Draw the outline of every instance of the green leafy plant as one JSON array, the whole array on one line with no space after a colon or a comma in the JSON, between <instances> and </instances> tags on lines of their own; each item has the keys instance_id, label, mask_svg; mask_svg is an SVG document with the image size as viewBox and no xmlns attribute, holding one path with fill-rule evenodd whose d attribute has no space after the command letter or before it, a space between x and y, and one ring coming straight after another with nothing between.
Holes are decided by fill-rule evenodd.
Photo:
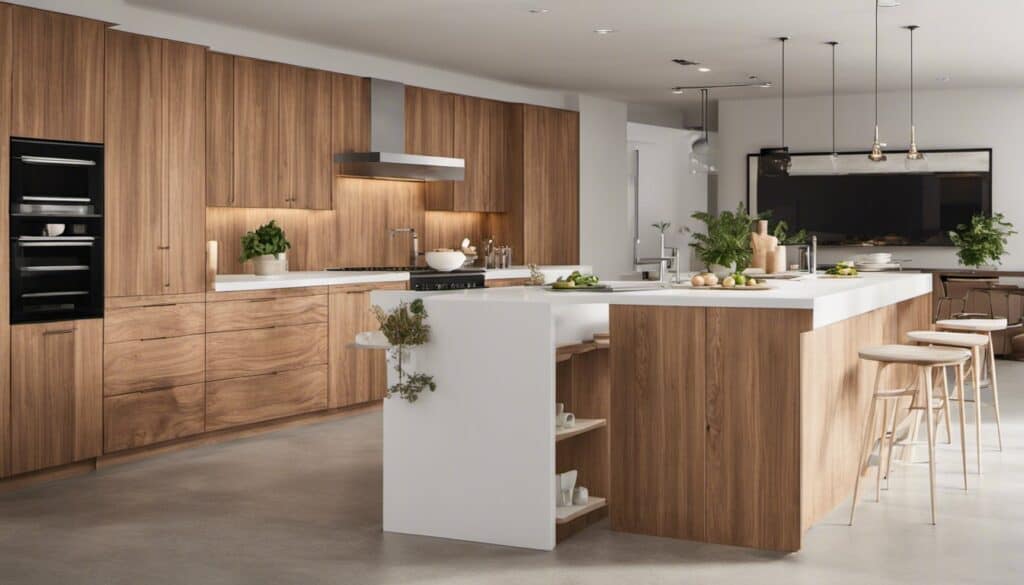
<instances>
[{"instance_id":1,"label":"green leafy plant","mask_svg":"<svg viewBox=\"0 0 1024 585\"><path fill-rule=\"evenodd\" d=\"M247 232L241 239L242 249L239 260L243 263L255 257L265 255L274 255L275 257L291 248L291 244L286 238L283 230L277 225L274 219L253 231Z\"/></svg>"},{"instance_id":2,"label":"green leafy plant","mask_svg":"<svg viewBox=\"0 0 1024 585\"><path fill-rule=\"evenodd\" d=\"M662 221L657 223L651 224L651 228L652 227L658 230L660 234L664 235L670 226L671 228L671 223Z\"/></svg>"},{"instance_id":3,"label":"green leafy plant","mask_svg":"<svg viewBox=\"0 0 1024 585\"><path fill-rule=\"evenodd\" d=\"M1013 224L1005 219L1004 215L999 212L990 216L980 214L973 216L969 224L959 224L955 231L950 231L948 235L953 243L958 248L957 253L960 264L970 267L979 267L987 263L1000 264L1002 256L1006 253L1006 247L1009 237L1017 233L1013 228Z\"/></svg>"},{"instance_id":4,"label":"green leafy plant","mask_svg":"<svg viewBox=\"0 0 1024 585\"><path fill-rule=\"evenodd\" d=\"M705 223L706 233L695 232L688 227L686 231L692 234L690 245L695 251L698 258L708 266L715 264L728 267L735 262L737 271L741 272L749 266L752 257L751 240L751 227L756 220L768 216L751 216L741 202L735 212L725 210L716 216L706 212L693 213L691 217Z\"/></svg>"},{"instance_id":5,"label":"green leafy plant","mask_svg":"<svg viewBox=\"0 0 1024 585\"><path fill-rule=\"evenodd\" d=\"M417 299L410 303L401 303L389 312L375 305L372 309L380 325L380 329L387 339L391 347L389 351L395 365L395 370L398 374L398 382L388 388L388 396L397 395L411 403L416 401L423 390L436 391L436 385L432 377L423 373L407 373L403 367L409 356L409 348L427 343L430 336L430 326L425 323L427 313L421 299Z\"/></svg>"},{"instance_id":6,"label":"green leafy plant","mask_svg":"<svg viewBox=\"0 0 1024 585\"><path fill-rule=\"evenodd\" d=\"M772 235L777 238L779 245L798 245L803 244L807 241L808 235L806 230L802 229L791 235L788 233L789 229L787 222L780 220L775 226L772 231Z\"/></svg>"}]
</instances>

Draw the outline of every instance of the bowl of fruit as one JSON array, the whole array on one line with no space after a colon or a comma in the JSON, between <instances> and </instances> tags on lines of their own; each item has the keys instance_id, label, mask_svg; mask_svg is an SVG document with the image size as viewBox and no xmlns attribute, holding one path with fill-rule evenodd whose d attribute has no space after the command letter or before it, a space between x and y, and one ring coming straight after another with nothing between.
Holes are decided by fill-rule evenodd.
<instances>
[{"instance_id":1,"label":"bowl of fruit","mask_svg":"<svg viewBox=\"0 0 1024 585\"><path fill-rule=\"evenodd\" d=\"M767 290L771 288L762 280L740 273L735 273L720 279L713 273L698 273L691 277L690 282L679 285L684 288L715 290Z\"/></svg>"},{"instance_id":2,"label":"bowl of fruit","mask_svg":"<svg viewBox=\"0 0 1024 585\"><path fill-rule=\"evenodd\" d=\"M826 270L824 277L829 278L860 278L860 274L855 266L854 262L848 261L841 261L834 266Z\"/></svg>"},{"instance_id":3,"label":"bowl of fruit","mask_svg":"<svg viewBox=\"0 0 1024 585\"><path fill-rule=\"evenodd\" d=\"M571 274L565 277L559 277L551 286L551 290L558 291L591 291L604 290L609 287L600 282L599 278L594 274L585 275L575 270Z\"/></svg>"}]
</instances>

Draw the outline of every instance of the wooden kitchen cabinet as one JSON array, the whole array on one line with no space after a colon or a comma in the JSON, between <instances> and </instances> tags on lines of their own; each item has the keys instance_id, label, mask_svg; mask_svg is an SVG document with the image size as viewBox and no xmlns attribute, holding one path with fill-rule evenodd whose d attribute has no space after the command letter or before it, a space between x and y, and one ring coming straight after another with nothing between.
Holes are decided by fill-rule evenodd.
<instances>
[{"instance_id":1,"label":"wooden kitchen cabinet","mask_svg":"<svg viewBox=\"0 0 1024 585\"><path fill-rule=\"evenodd\" d=\"M12 33L13 40L12 117L11 134L19 137L99 143L104 142L104 34L107 24L93 20L14 5Z\"/></svg>"},{"instance_id":2,"label":"wooden kitchen cabinet","mask_svg":"<svg viewBox=\"0 0 1024 585\"><path fill-rule=\"evenodd\" d=\"M9 243L8 235L9 223L6 219L9 212L9 143L12 52L12 42L11 25L13 6L6 4L0 4L0 369L6 370L10 365L9 288ZM10 375L0 375L0 479L9 475L10 407Z\"/></svg>"},{"instance_id":3,"label":"wooden kitchen cabinet","mask_svg":"<svg viewBox=\"0 0 1024 585\"><path fill-rule=\"evenodd\" d=\"M20 325L12 327L11 399L11 474L19 474L91 458L100 454L102 446L102 354L103 324L101 319Z\"/></svg>"},{"instance_id":4,"label":"wooden kitchen cabinet","mask_svg":"<svg viewBox=\"0 0 1024 585\"><path fill-rule=\"evenodd\" d=\"M455 123L453 156L465 159L465 180L454 183L453 211L506 212L509 183L508 147L509 135L509 103L460 95L455 98L454 119Z\"/></svg>"},{"instance_id":5,"label":"wooden kitchen cabinet","mask_svg":"<svg viewBox=\"0 0 1024 585\"><path fill-rule=\"evenodd\" d=\"M370 292L374 290L404 290L407 283L378 283L369 285L335 286L331 288L329 313L330 363L330 377L328 401L329 408L337 408L382 399L387 392L387 376L384 350L361 350L350 347L358 333L378 329L379 325L371 311Z\"/></svg>"},{"instance_id":6,"label":"wooden kitchen cabinet","mask_svg":"<svg viewBox=\"0 0 1024 585\"><path fill-rule=\"evenodd\" d=\"M405 145L406 153L448 157L454 157L455 109L455 94L411 86L406 86L405 97ZM424 183L425 209L430 210L455 210L454 193L455 182L446 181Z\"/></svg>"},{"instance_id":7,"label":"wooden kitchen cabinet","mask_svg":"<svg viewBox=\"0 0 1024 585\"><path fill-rule=\"evenodd\" d=\"M579 116L577 112L527 105L522 107L522 159L521 164L522 182L521 207L523 236L519 262L543 265L571 265L579 263Z\"/></svg>"},{"instance_id":8,"label":"wooden kitchen cabinet","mask_svg":"<svg viewBox=\"0 0 1024 585\"><path fill-rule=\"evenodd\" d=\"M205 291L205 53L202 47L116 31L108 31L106 45L106 216L106 295L110 297L191 293Z\"/></svg>"},{"instance_id":9,"label":"wooden kitchen cabinet","mask_svg":"<svg viewBox=\"0 0 1024 585\"><path fill-rule=\"evenodd\" d=\"M106 398L104 402L104 452L109 453L125 449L135 448L201 433L205 430L205 392L202 383L145 392L137 392Z\"/></svg>"},{"instance_id":10,"label":"wooden kitchen cabinet","mask_svg":"<svg viewBox=\"0 0 1024 585\"><path fill-rule=\"evenodd\" d=\"M233 185L235 192L235 200L243 207L268 208L289 206L279 192L278 174L279 168L280 129L278 119L280 108L279 96L280 78L280 66L276 63L236 56L234 60L233 102L234 114L233 143L234 147L233 166Z\"/></svg>"},{"instance_id":11,"label":"wooden kitchen cabinet","mask_svg":"<svg viewBox=\"0 0 1024 585\"><path fill-rule=\"evenodd\" d=\"M278 166L279 196L284 198L287 207L305 209L331 209L332 158L330 128L331 106L331 76L329 72L279 64L279 131Z\"/></svg>"}]
</instances>

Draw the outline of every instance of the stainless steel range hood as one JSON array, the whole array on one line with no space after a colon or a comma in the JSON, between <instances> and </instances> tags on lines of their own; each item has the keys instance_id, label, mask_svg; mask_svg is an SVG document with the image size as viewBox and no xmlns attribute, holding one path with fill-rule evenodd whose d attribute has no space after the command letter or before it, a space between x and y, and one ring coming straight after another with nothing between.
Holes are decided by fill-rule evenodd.
<instances>
[{"instance_id":1,"label":"stainless steel range hood","mask_svg":"<svg viewBox=\"0 0 1024 585\"><path fill-rule=\"evenodd\" d=\"M339 153L334 155L334 162L338 164L339 175L368 178L425 181L462 181L465 174L465 160L460 158L405 154L405 86L400 83L371 78L371 147L369 152Z\"/></svg>"}]
</instances>

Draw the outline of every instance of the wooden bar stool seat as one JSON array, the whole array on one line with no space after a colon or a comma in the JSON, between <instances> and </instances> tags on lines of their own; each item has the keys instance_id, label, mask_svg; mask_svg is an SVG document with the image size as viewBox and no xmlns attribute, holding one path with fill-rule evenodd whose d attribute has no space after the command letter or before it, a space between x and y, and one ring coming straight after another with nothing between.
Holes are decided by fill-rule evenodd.
<instances>
[{"instance_id":1,"label":"wooden bar stool seat","mask_svg":"<svg viewBox=\"0 0 1024 585\"><path fill-rule=\"evenodd\" d=\"M986 385L991 387L996 426L999 452L1003 448L997 377L993 339L992 334L1008 329L1008 322L1006 318L973 319L950 319L937 321L935 325L937 330L964 333L974 333L987 337L987 346L972 349L973 358L970 370L972 383L974 387L974 396L978 443L978 474L982 473L980 460L981 444L981 388Z\"/></svg>"},{"instance_id":2,"label":"wooden bar stool seat","mask_svg":"<svg viewBox=\"0 0 1024 585\"><path fill-rule=\"evenodd\" d=\"M931 515L931 523L935 525L935 410L948 407L947 401L936 400L933 391L933 373L936 368L954 367L957 374L957 387L962 397L963 390L964 365L972 354L964 348L897 344L868 347L860 350L859 355L862 360L878 362L871 404L865 428L862 455L858 458L850 520L853 525L861 476L868 463L874 442L878 404L882 404L882 415L880 429L877 438L879 447L876 480L876 499L880 501L880 485L884 467L887 475L891 462L892 449L895 445L896 431L900 400L908 397L912 399L911 408L923 409L927 418ZM904 388L882 388L883 374L887 367L895 364L916 367L918 371L917 384L913 383ZM964 458L964 478L966 490L966 462ZM917 404L923 389L923 404ZM911 436L910 441L903 444L911 444L915 437ZM892 407L891 417L889 412L891 403Z\"/></svg>"}]
</instances>

